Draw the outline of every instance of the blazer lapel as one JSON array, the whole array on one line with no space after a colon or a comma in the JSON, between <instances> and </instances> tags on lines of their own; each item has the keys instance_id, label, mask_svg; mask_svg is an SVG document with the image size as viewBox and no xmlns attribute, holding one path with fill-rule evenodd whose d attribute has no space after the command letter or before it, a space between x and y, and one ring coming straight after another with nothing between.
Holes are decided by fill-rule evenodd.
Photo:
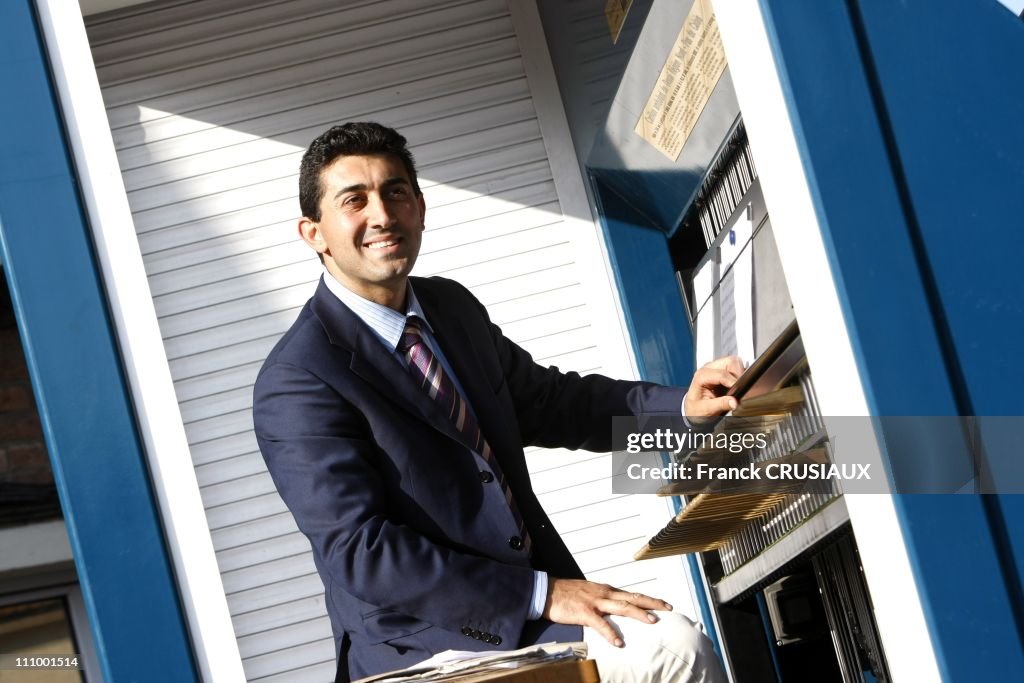
<instances>
[{"instance_id":1,"label":"blazer lapel","mask_svg":"<svg viewBox=\"0 0 1024 683\"><path fill-rule=\"evenodd\" d=\"M464 443L461 435L439 406L415 381L410 373L403 368L381 343L368 326L346 306L340 302L321 280L310 306L323 326L332 344L350 351L352 356L350 369L377 390L417 417L460 443Z\"/></svg>"}]
</instances>

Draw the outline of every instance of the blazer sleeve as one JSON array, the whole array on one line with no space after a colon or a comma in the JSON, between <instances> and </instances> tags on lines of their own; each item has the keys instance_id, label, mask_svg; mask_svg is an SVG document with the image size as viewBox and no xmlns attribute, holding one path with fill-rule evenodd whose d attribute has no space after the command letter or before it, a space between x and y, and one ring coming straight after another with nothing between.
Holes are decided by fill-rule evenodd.
<instances>
[{"instance_id":1,"label":"blazer sleeve","mask_svg":"<svg viewBox=\"0 0 1024 683\"><path fill-rule=\"evenodd\" d=\"M302 531L310 540L330 580L355 597L371 605L394 610L454 632L469 627L501 636L505 644L517 643L527 615L534 578L531 568L508 565L442 545L389 516L389 488L381 473L387 459L371 444L365 422L357 410L323 381L305 369L279 362L263 369L254 390L254 424L259 445L278 490Z\"/></svg>"},{"instance_id":2,"label":"blazer sleeve","mask_svg":"<svg viewBox=\"0 0 1024 683\"><path fill-rule=\"evenodd\" d=\"M645 416L680 417L686 389L645 382L616 380L597 374L582 376L575 371L562 372L556 367L547 367L537 364L528 352L504 336L500 328L490 321L486 309L466 290L467 294L485 318L512 397L524 445L532 445L604 452L612 449L612 418L616 416Z\"/></svg>"}]
</instances>

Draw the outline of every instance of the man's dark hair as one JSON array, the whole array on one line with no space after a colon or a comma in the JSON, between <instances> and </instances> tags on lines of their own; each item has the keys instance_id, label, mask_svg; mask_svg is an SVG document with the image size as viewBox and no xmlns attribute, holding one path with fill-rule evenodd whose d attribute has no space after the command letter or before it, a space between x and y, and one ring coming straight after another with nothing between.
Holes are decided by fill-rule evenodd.
<instances>
[{"instance_id":1,"label":"man's dark hair","mask_svg":"<svg viewBox=\"0 0 1024 683\"><path fill-rule=\"evenodd\" d=\"M406 146L406 138L393 129L374 122L349 122L329 129L313 140L301 160L299 182L299 198L302 215L314 221L319 221L321 217L320 203L325 191L320 177L322 171L339 157L354 155L390 155L398 158L403 164L417 195L421 194L412 155Z\"/></svg>"}]
</instances>

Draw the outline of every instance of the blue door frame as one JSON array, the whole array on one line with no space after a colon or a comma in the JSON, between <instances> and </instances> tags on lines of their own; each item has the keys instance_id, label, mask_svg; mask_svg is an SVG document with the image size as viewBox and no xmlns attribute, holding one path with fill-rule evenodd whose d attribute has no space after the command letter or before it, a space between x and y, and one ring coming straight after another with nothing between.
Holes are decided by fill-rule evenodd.
<instances>
[{"instance_id":1,"label":"blue door frame","mask_svg":"<svg viewBox=\"0 0 1024 683\"><path fill-rule=\"evenodd\" d=\"M29 368L102 674L106 681L196 681L196 670L172 572L111 324L43 45L31 0L0 1L0 93L0 243L5 271Z\"/></svg>"}]
</instances>

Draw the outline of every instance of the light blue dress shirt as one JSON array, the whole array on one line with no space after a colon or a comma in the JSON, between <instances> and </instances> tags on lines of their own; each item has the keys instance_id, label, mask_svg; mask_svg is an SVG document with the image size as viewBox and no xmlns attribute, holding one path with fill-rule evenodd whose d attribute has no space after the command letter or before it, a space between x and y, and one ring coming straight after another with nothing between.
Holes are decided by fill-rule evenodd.
<instances>
[{"instance_id":1,"label":"light blue dress shirt","mask_svg":"<svg viewBox=\"0 0 1024 683\"><path fill-rule=\"evenodd\" d=\"M444 371L451 379L457 390L465 399L466 395L434 337L432 328L417 299L412 284L408 282L406 312L402 313L388 307L361 297L345 287L325 269L323 279L326 286L339 300L368 325L380 342L388 349L404 371L408 371L405 359L397 349L405 328L407 319L414 316L423 321L425 325L422 336L424 341L441 364ZM548 576L546 572L535 571L534 589L528 619L535 620L542 616L548 590Z\"/></svg>"}]
</instances>

